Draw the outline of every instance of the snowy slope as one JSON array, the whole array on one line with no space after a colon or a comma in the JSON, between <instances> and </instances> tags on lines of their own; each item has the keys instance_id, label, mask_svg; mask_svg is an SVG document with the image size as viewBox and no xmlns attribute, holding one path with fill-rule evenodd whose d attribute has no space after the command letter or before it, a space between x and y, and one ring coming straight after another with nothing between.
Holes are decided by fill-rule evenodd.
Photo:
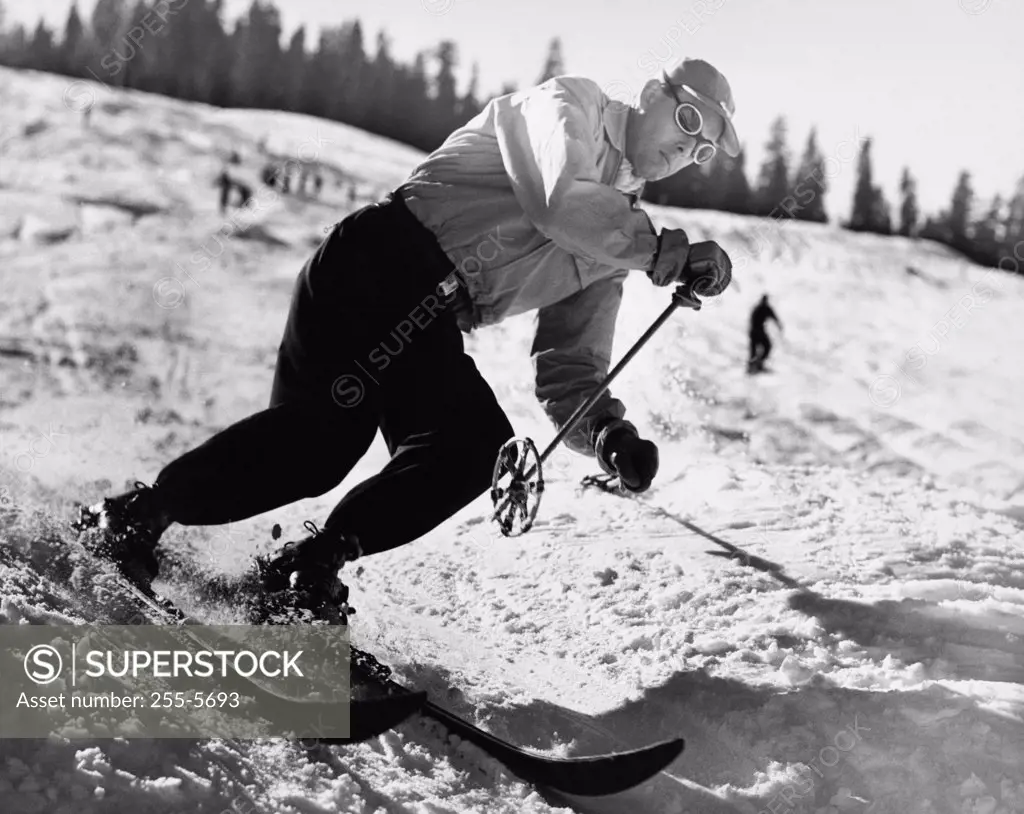
<instances>
[{"instance_id":1,"label":"snowy slope","mask_svg":"<svg viewBox=\"0 0 1024 814\"><path fill-rule=\"evenodd\" d=\"M836 228L649 207L655 222L723 243L736 262L734 287L701 310L676 313L612 388L661 450L662 470L651 492L633 500L577 488L594 461L559 451L544 470L549 484L534 531L513 540L494 534L484 497L416 543L351 567L354 637L453 708L503 736L540 750L584 754L683 734L688 750L667 772L635 791L603 800L559 799L525 785L468 745L452 743L438 727L417 720L370 744L315 750L276 741L0 741L0 810L7 812L415 812L943 812L1024 813L1024 421L1020 413L1023 280L977 267L930 243L853 235ZM345 126L287 114L217 109L98 88L91 130L62 103L66 79L0 70L0 276L0 616L6 624L112 621L118 610L98 602L86 568L63 555L61 520L73 499L93 500L135 479L152 480L164 463L265 404L293 277L325 228L349 211L347 187L327 186L322 201L262 198L253 219L231 223L218 215L212 180L229 148L241 149L246 173L258 173L261 136L277 154L322 162L372 197L403 179L420 154ZM193 568L234 573L270 545L273 522L294 535L387 458L381 442L332 494L223 528L172 528L163 539L184 567L165 588L211 621L230 619L231 609L200 603ZM554 433L532 395L529 314L468 337L467 344L520 433L544 446ZM747 313L767 289L786 328L766 376L744 374ZM629 280L615 343L620 356L668 303L639 273Z\"/></svg>"}]
</instances>

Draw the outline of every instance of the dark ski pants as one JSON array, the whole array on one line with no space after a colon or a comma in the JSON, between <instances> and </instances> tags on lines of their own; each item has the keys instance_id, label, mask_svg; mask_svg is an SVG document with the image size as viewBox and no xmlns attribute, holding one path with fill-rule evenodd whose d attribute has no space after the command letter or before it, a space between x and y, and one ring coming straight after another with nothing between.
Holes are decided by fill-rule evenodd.
<instances>
[{"instance_id":1,"label":"dark ski pants","mask_svg":"<svg viewBox=\"0 0 1024 814\"><path fill-rule=\"evenodd\" d=\"M299 273L280 347L269 408L239 421L163 468L156 481L158 499L172 521L188 525L215 525L241 520L305 498L321 495L336 487L364 455L380 429L392 456L381 472L354 487L333 510L324 525L327 530L356 535L366 555L414 541L489 489L493 465L501 444L514 434L510 423L464 347L454 313L454 297L446 297L437 286L454 269L432 235L413 217L399 197L391 196L383 202L362 208L337 224Z\"/></svg>"},{"instance_id":2,"label":"dark ski pants","mask_svg":"<svg viewBox=\"0 0 1024 814\"><path fill-rule=\"evenodd\" d=\"M763 364L767 359L772 349L772 343L766 331L752 331L749 336L750 342L749 362L756 364Z\"/></svg>"}]
</instances>

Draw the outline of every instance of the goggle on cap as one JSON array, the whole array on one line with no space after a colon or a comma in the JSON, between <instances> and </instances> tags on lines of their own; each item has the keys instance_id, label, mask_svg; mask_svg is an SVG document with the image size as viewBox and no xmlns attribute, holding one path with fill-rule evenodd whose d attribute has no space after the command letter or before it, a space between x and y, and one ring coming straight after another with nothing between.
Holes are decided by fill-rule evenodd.
<instances>
[{"instance_id":1,"label":"goggle on cap","mask_svg":"<svg viewBox=\"0 0 1024 814\"><path fill-rule=\"evenodd\" d=\"M732 120L735 110L735 106L730 86L724 75L706 61L692 58L685 58L670 71L666 71L665 75L672 85L688 93L720 115L724 125L722 136L719 140L719 146L731 157L738 156L740 149L737 135Z\"/></svg>"}]
</instances>

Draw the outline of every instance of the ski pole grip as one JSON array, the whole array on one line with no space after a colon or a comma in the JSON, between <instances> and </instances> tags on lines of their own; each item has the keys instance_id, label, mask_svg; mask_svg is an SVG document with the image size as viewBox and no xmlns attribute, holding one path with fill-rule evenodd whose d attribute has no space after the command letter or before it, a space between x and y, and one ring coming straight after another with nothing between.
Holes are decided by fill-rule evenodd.
<instances>
[{"instance_id":1,"label":"ski pole grip","mask_svg":"<svg viewBox=\"0 0 1024 814\"><path fill-rule=\"evenodd\" d=\"M678 285L672 296L672 302L674 306L691 308L694 310L700 310L703 304L697 297L694 291L694 287L700 278L694 280L689 280Z\"/></svg>"}]
</instances>

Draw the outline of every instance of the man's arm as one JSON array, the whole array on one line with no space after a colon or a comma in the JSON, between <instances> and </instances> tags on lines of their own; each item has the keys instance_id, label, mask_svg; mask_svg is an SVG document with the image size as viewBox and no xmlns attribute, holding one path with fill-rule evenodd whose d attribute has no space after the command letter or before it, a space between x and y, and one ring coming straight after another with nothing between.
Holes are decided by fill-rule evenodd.
<instances>
[{"instance_id":1,"label":"man's arm","mask_svg":"<svg viewBox=\"0 0 1024 814\"><path fill-rule=\"evenodd\" d=\"M588 398L605 378L610 367L615 323L622 297L622 284L627 274L625 270L613 276L600 280L562 301L539 310L537 329L532 349L536 378L536 395L553 423L560 429L579 406ZM565 440L567 446L583 455L594 456L599 433L614 426L633 426L624 420L625 406L606 391Z\"/></svg>"},{"instance_id":2,"label":"man's arm","mask_svg":"<svg viewBox=\"0 0 1024 814\"><path fill-rule=\"evenodd\" d=\"M495 115L495 131L503 162L517 200L538 230L566 251L617 268L650 270L658 247L658 236L645 212L632 208L626 196L601 180L598 159L604 136L600 89L587 79L563 77L501 100Z\"/></svg>"}]
</instances>

